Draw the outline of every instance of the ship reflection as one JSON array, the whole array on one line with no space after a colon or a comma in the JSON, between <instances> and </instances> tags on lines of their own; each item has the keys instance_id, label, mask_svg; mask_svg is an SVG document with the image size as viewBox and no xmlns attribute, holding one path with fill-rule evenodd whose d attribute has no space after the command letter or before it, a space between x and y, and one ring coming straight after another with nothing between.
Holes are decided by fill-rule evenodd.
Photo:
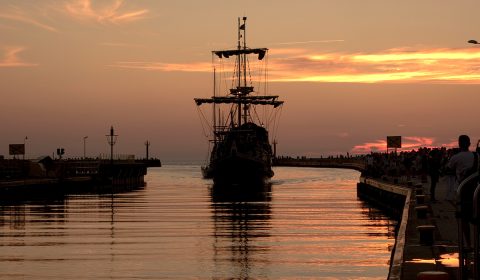
<instances>
[{"instance_id":1,"label":"ship reflection","mask_svg":"<svg viewBox=\"0 0 480 280\"><path fill-rule=\"evenodd\" d=\"M214 226L213 239L213 245L215 269L214 276L222 278L227 277L234 279L250 279L253 273L256 276L268 276L267 266L269 262L267 258L270 249L267 242L270 235L271 223L270 225L271 213L271 183L260 188L249 188L246 186L223 186L215 185L210 189L212 216ZM225 272L229 273L229 275L217 275Z\"/></svg>"}]
</instances>

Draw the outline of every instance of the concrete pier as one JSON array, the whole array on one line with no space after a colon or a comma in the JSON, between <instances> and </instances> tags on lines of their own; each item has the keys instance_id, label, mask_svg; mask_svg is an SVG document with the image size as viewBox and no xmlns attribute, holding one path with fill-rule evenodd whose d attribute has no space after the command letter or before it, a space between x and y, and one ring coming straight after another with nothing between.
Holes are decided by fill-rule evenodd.
<instances>
[{"instance_id":1,"label":"concrete pier","mask_svg":"<svg viewBox=\"0 0 480 280\"><path fill-rule=\"evenodd\" d=\"M46 198L71 193L94 192L99 193L113 191L121 191L144 186L144 176L146 175L148 167L158 167L162 165L159 160L152 159L146 160L114 160L113 162L101 160L90 160L86 159L54 160L49 159L38 162L23 160L6 160L0 161L0 182L0 200L4 201L20 199L41 198Z\"/></svg>"},{"instance_id":2,"label":"concrete pier","mask_svg":"<svg viewBox=\"0 0 480 280\"><path fill-rule=\"evenodd\" d=\"M395 280L400 279L418 279L427 275L438 275L439 279L457 279L458 269L458 247L456 211L454 202L446 200L447 186L445 180L441 178L436 190L436 202L430 202L429 183L415 183L410 185L406 182L393 184L385 180L373 179L360 179L362 183L386 193L392 192L397 194L404 192L405 200L400 226L398 230L395 249L392 255L389 279ZM416 194L421 192L427 195ZM416 195L421 196L419 200Z\"/></svg>"}]
</instances>

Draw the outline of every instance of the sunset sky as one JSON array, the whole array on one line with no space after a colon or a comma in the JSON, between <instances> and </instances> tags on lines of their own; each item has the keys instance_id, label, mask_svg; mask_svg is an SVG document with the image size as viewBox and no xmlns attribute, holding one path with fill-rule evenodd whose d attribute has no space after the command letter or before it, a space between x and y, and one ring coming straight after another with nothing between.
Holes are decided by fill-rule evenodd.
<instances>
[{"instance_id":1,"label":"sunset sky","mask_svg":"<svg viewBox=\"0 0 480 280\"><path fill-rule=\"evenodd\" d=\"M479 137L480 107L480 45L467 44L468 39L480 39L480 0L441 1L427 0L384 1L320 0L211 1L111 0L0 0L0 155L8 156L8 144L26 142L27 157L50 155L59 147L65 148L67 157L83 156L83 137L87 136L87 155L94 156L109 152L105 135L113 124L119 137L115 153L143 156L147 139L151 142L151 154L166 161L185 160L200 160L206 158L208 143L204 136L193 98L212 96L211 51L236 46L237 17L247 16L249 47L269 47L270 92L285 100L277 136L279 154L315 156L354 153L367 153L373 150L385 150L386 135L402 135L404 147L454 145L459 134L469 134L475 144Z\"/></svg>"}]
</instances>

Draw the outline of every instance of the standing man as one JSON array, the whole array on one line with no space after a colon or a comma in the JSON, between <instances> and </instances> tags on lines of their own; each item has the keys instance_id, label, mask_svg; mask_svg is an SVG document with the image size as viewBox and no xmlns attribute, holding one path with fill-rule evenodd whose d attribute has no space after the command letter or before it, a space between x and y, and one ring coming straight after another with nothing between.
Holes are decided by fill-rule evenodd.
<instances>
[{"instance_id":1,"label":"standing man","mask_svg":"<svg viewBox=\"0 0 480 280\"><path fill-rule=\"evenodd\" d=\"M447 165L447 167L455 171L456 181L458 185L471 174L476 171L478 164L478 157L476 153L469 151L470 139L467 135L459 135L458 141L460 152L452 156ZM473 194L477 185L476 181L466 185L462 191L460 200L461 212L461 221L467 247L471 247L470 228L469 224L472 219L473 205Z\"/></svg>"},{"instance_id":2,"label":"standing man","mask_svg":"<svg viewBox=\"0 0 480 280\"><path fill-rule=\"evenodd\" d=\"M430 151L428 161L428 167L430 178L431 183L430 188L430 201L432 202L436 202L436 198L435 193L436 186L439 180L440 171L441 163L441 151L438 149L434 149Z\"/></svg>"}]
</instances>

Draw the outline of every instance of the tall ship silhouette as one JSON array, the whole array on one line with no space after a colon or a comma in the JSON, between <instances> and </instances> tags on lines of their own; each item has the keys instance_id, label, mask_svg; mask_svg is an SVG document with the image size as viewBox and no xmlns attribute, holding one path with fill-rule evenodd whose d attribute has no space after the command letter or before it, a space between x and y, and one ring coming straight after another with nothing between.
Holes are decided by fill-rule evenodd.
<instances>
[{"instance_id":1,"label":"tall ship silhouette","mask_svg":"<svg viewBox=\"0 0 480 280\"><path fill-rule=\"evenodd\" d=\"M268 65L268 48L248 48L246 42L246 16L238 19L238 39L236 48L224 50L212 51L214 95L210 98L194 98L197 106L211 145L209 161L202 169L204 178L212 178L215 184L239 184L246 185L263 184L274 175L272 168L272 162L274 155L270 142L268 129L276 130L283 103L276 95L267 95ZM200 107L204 104L212 105L211 119L207 118ZM262 89L256 91L254 85Z\"/></svg>"}]
</instances>

